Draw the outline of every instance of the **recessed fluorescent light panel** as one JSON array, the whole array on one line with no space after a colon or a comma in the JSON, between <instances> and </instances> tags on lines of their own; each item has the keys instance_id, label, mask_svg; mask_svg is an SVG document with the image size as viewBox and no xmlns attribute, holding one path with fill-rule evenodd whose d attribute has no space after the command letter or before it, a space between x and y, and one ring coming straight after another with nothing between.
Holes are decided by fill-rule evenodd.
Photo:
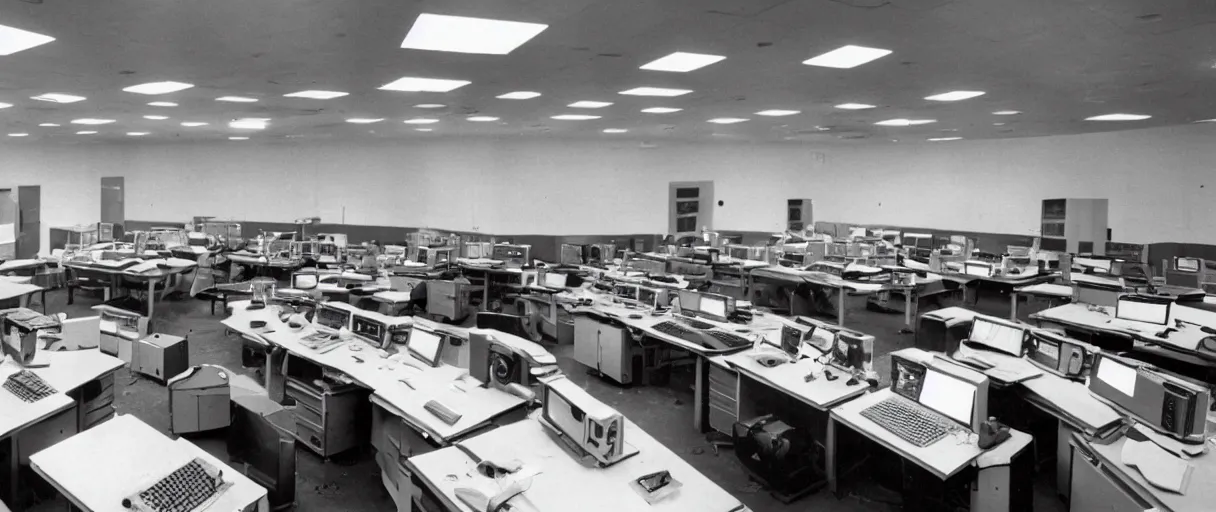
<instances>
[{"instance_id":1,"label":"recessed fluorescent light panel","mask_svg":"<svg viewBox=\"0 0 1216 512\"><path fill-rule=\"evenodd\" d=\"M182 121L181 126L188 127L196 127L205 126L209 124L205 122L183 122Z\"/></svg>"},{"instance_id":2,"label":"recessed fluorescent light panel","mask_svg":"<svg viewBox=\"0 0 1216 512\"><path fill-rule=\"evenodd\" d=\"M715 124L734 124L743 122L748 121L748 119L742 118L715 118L707 121Z\"/></svg>"},{"instance_id":3,"label":"recessed fluorescent light panel","mask_svg":"<svg viewBox=\"0 0 1216 512\"><path fill-rule=\"evenodd\" d=\"M761 111L754 113L757 115L773 117L777 117L795 115L800 113L800 111L790 110L783 110L776 109L772 110L767 110Z\"/></svg>"},{"instance_id":4,"label":"recessed fluorescent light panel","mask_svg":"<svg viewBox=\"0 0 1216 512\"><path fill-rule=\"evenodd\" d=\"M719 62L727 57L715 55L680 52L675 52L671 54L641 66L639 69L674 72L689 72Z\"/></svg>"},{"instance_id":5,"label":"recessed fluorescent light panel","mask_svg":"<svg viewBox=\"0 0 1216 512\"><path fill-rule=\"evenodd\" d=\"M166 94L176 92L194 87L192 84L170 81L156 82L141 84L124 88L123 91L133 93L149 95L153 95Z\"/></svg>"},{"instance_id":6,"label":"recessed fluorescent light panel","mask_svg":"<svg viewBox=\"0 0 1216 512\"><path fill-rule=\"evenodd\" d=\"M1088 121L1135 121L1149 119L1150 115L1117 113L1113 114L1109 114L1090 117L1085 119Z\"/></svg>"},{"instance_id":7,"label":"recessed fluorescent light panel","mask_svg":"<svg viewBox=\"0 0 1216 512\"><path fill-rule=\"evenodd\" d=\"M11 133L7 136L14 137L24 137L28 136L28 133Z\"/></svg>"},{"instance_id":8,"label":"recessed fluorescent light panel","mask_svg":"<svg viewBox=\"0 0 1216 512\"><path fill-rule=\"evenodd\" d=\"M345 122L356 124L370 124L380 122L384 120L383 118L349 118Z\"/></svg>"},{"instance_id":9,"label":"recessed fluorescent light panel","mask_svg":"<svg viewBox=\"0 0 1216 512\"><path fill-rule=\"evenodd\" d=\"M999 111L996 111L991 114L995 115L1006 116L1013 115L1017 115L1022 113L1021 111L1011 110L1003 110Z\"/></svg>"},{"instance_id":10,"label":"recessed fluorescent light panel","mask_svg":"<svg viewBox=\"0 0 1216 512\"><path fill-rule=\"evenodd\" d=\"M127 132L126 135L131 136L144 136L149 135L150 132Z\"/></svg>"},{"instance_id":11,"label":"recessed fluorescent light panel","mask_svg":"<svg viewBox=\"0 0 1216 512\"><path fill-rule=\"evenodd\" d=\"M83 118L70 121L74 124L91 125L100 125L113 123L116 121L112 119Z\"/></svg>"},{"instance_id":12,"label":"recessed fluorescent light panel","mask_svg":"<svg viewBox=\"0 0 1216 512\"><path fill-rule=\"evenodd\" d=\"M834 106L838 109L851 110L859 110L870 109L875 108L875 105L864 104L856 103L845 103Z\"/></svg>"},{"instance_id":13,"label":"recessed fluorescent light panel","mask_svg":"<svg viewBox=\"0 0 1216 512\"><path fill-rule=\"evenodd\" d=\"M928 96L924 98L925 100L946 102L955 101L959 101L974 98L986 94L982 91L950 91L950 92Z\"/></svg>"},{"instance_id":14,"label":"recessed fluorescent light panel","mask_svg":"<svg viewBox=\"0 0 1216 512\"><path fill-rule=\"evenodd\" d=\"M179 104L172 102L164 102L158 101L156 102L152 102L148 103L149 106L162 107L177 107Z\"/></svg>"},{"instance_id":15,"label":"recessed fluorescent light panel","mask_svg":"<svg viewBox=\"0 0 1216 512\"><path fill-rule=\"evenodd\" d=\"M664 114L678 112L684 109L679 108L661 107L652 107L650 108L642 109L641 112L645 113L660 114Z\"/></svg>"},{"instance_id":16,"label":"recessed fluorescent light panel","mask_svg":"<svg viewBox=\"0 0 1216 512\"><path fill-rule=\"evenodd\" d=\"M6 56L54 41L56 38L3 25L0 25L0 55Z\"/></svg>"},{"instance_id":17,"label":"recessed fluorescent light panel","mask_svg":"<svg viewBox=\"0 0 1216 512\"><path fill-rule=\"evenodd\" d=\"M645 96L674 97L684 95L693 92L692 90L649 87L638 87L636 88L619 92L623 95Z\"/></svg>"},{"instance_id":18,"label":"recessed fluorescent light panel","mask_svg":"<svg viewBox=\"0 0 1216 512\"><path fill-rule=\"evenodd\" d=\"M232 136L227 138L230 140L238 141L243 140L248 140L249 138L250 137L238 136Z\"/></svg>"},{"instance_id":19,"label":"recessed fluorescent light panel","mask_svg":"<svg viewBox=\"0 0 1216 512\"><path fill-rule=\"evenodd\" d=\"M240 129L261 130L267 128L267 121L262 119L237 119L228 123L229 128Z\"/></svg>"},{"instance_id":20,"label":"recessed fluorescent light panel","mask_svg":"<svg viewBox=\"0 0 1216 512\"><path fill-rule=\"evenodd\" d=\"M41 127L58 127L62 125L55 123L54 123L42 123L38 125Z\"/></svg>"},{"instance_id":21,"label":"recessed fluorescent light panel","mask_svg":"<svg viewBox=\"0 0 1216 512\"><path fill-rule=\"evenodd\" d=\"M96 134L99 132L95 131L79 131L75 133L81 135L89 135Z\"/></svg>"},{"instance_id":22,"label":"recessed fluorescent light panel","mask_svg":"<svg viewBox=\"0 0 1216 512\"><path fill-rule=\"evenodd\" d=\"M601 108L609 106L613 104L612 102L590 101L579 101L568 105L568 107L577 108Z\"/></svg>"},{"instance_id":23,"label":"recessed fluorescent light panel","mask_svg":"<svg viewBox=\"0 0 1216 512\"><path fill-rule=\"evenodd\" d=\"M847 45L804 61L803 64L814 66L847 69L859 66L890 54L892 51L884 49Z\"/></svg>"},{"instance_id":24,"label":"recessed fluorescent light panel","mask_svg":"<svg viewBox=\"0 0 1216 512\"><path fill-rule=\"evenodd\" d=\"M379 87L380 90L385 90L411 92L448 92L464 86L472 82L461 80L440 79L428 78L404 77Z\"/></svg>"},{"instance_id":25,"label":"recessed fluorescent light panel","mask_svg":"<svg viewBox=\"0 0 1216 512\"><path fill-rule=\"evenodd\" d=\"M9 108L13 106L12 104L0 102L0 109L4 109Z\"/></svg>"},{"instance_id":26,"label":"recessed fluorescent light panel","mask_svg":"<svg viewBox=\"0 0 1216 512\"><path fill-rule=\"evenodd\" d=\"M286 97L301 98L324 100L346 96L350 93L336 91L314 90L306 90L283 95Z\"/></svg>"},{"instance_id":27,"label":"recessed fluorescent light panel","mask_svg":"<svg viewBox=\"0 0 1216 512\"><path fill-rule=\"evenodd\" d=\"M467 118L468 121L477 122L492 122L500 120L498 117L488 116L472 116Z\"/></svg>"},{"instance_id":28,"label":"recessed fluorescent light panel","mask_svg":"<svg viewBox=\"0 0 1216 512\"><path fill-rule=\"evenodd\" d=\"M888 119L885 121L880 121L874 124L881 126L913 126L932 123L937 121L934 119Z\"/></svg>"},{"instance_id":29,"label":"recessed fluorescent light panel","mask_svg":"<svg viewBox=\"0 0 1216 512\"><path fill-rule=\"evenodd\" d=\"M419 15L414 24L401 44L401 48L423 50L479 54L506 55L546 29L547 25L543 24L430 14L423 13Z\"/></svg>"},{"instance_id":30,"label":"recessed fluorescent light panel","mask_svg":"<svg viewBox=\"0 0 1216 512\"><path fill-rule=\"evenodd\" d=\"M961 140L963 137L942 137L938 138L931 138L926 140L933 142L952 141Z\"/></svg>"},{"instance_id":31,"label":"recessed fluorescent light panel","mask_svg":"<svg viewBox=\"0 0 1216 512\"><path fill-rule=\"evenodd\" d=\"M502 99L522 100L531 99L541 96L541 93L529 91L516 91L497 96L497 98Z\"/></svg>"},{"instance_id":32,"label":"recessed fluorescent light panel","mask_svg":"<svg viewBox=\"0 0 1216 512\"><path fill-rule=\"evenodd\" d=\"M430 128L429 128L417 128L414 130L421 132L430 132L434 130Z\"/></svg>"},{"instance_id":33,"label":"recessed fluorescent light panel","mask_svg":"<svg viewBox=\"0 0 1216 512\"><path fill-rule=\"evenodd\" d=\"M167 116L155 115L147 115L143 116L144 119L153 120L166 120L170 118Z\"/></svg>"},{"instance_id":34,"label":"recessed fluorescent light panel","mask_svg":"<svg viewBox=\"0 0 1216 512\"><path fill-rule=\"evenodd\" d=\"M612 128L609 128L602 130L604 132L602 133L615 134L625 133L629 131L626 129Z\"/></svg>"},{"instance_id":35,"label":"recessed fluorescent light panel","mask_svg":"<svg viewBox=\"0 0 1216 512\"><path fill-rule=\"evenodd\" d=\"M432 109L444 108L446 106L442 104L418 104L414 106L415 108Z\"/></svg>"},{"instance_id":36,"label":"recessed fluorescent light panel","mask_svg":"<svg viewBox=\"0 0 1216 512\"><path fill-rule=\"evenodd\" d=\"M1212 118L1214 119L1207 119L1195 121L1195 123L1216 123L1216 118Z\"/></svg>"},{"instance_id":37,"label":"recessed fluorescent light panel","mask_svg":"<svg viewBox=\"0 0 1216 512\"><path fill-rule=\"evenodd\" d=\"M551 119L560 120L591 120L598 119L602 116L588 115L565 114L563 115L559 115L551 116Z\"/></svg>"},{"instance_id":38,"label":"recessed fluorescent light panel","mask_svg":"<svg viewBox=\"0 0 1216 512\"><path fill-rule=\"evenodd\" d=\"M57 103L72 103L82 101L86 99L85 97L78 96L60 93L46 93L38 96L31 97L31 99L42 101Z\"/></svg>"},{"instance_id":39,"label":"recessed fluorescent light panel","mask_svg":"<svg viewBox=\"0 0 1216 512\"><path fill-rule=\"evenodd\" d=\"M215 99L215 101L227 102L242 103L248 103L257 102L259 99L254 98L235 96L224 96Z\"/></svg>"},{"instance_id":40,"label":"recessed fluorescent light panel","mask_svg":"<svg viewBox=\"0 0 1216 512\"><path fill-rule=\"evenodd\" d=\"M405 120L404 123L407 124L433 124L439 122L439 119L427 118L412 118L414 119Z\"/></svg>"}]
</instances>

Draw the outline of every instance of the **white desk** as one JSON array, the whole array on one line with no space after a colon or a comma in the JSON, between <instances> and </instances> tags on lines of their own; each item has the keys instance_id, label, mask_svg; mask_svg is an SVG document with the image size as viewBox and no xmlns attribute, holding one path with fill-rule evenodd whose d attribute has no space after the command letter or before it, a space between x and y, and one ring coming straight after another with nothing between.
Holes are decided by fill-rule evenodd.
<instances>
[{"instance_id":1,"label":"white desk","mask_svg":"<svg viewBox=\"0 0 1216 512\"><path fill-rule=\"evenodd\" d=\"M1120 487L1104 489L1096 488L1077 489L1093 493L1122 493L1133 492L1139 499L1148 503L1157 511L1184 512L1203 512L1212 511L1216 499L1216 457L1209 448L1207 453L1187 460L1194 467L1190 483L1186 490L1186 494L1178 494L1158 489L1147 482L1137 468L1126 466L1122 463L1122 449L1128 438L1124 436L1106 445L1090 442L1074 437L1072 441L1094 456L1102 465L1101 471L1119 482ZM1089 512L1094 509L1087 506L1079 506L1080 512ZM1077 465L1090 463L1079 458ZM1079 499L1073 498L1074 507Z\"/></svg>"},{"instance_id":2,"label":"white desk","mask_svg":"<svg viewBox=\"0 0 1216 512\"><path fill-rule=\"evenodd\" d=\"M265 489L184 439L173 441L133 416L123 415L33 455L31 459L33 469L77 507L87 512L129 512L121 503L123 499L147 487L195 458L202 458L222 471L224 480L234 483L204 510L217 512L250 511L267 512L269 508Z\"/></svg>"},{"instance_id":3,"label":"white desk","mask_svg":"<svg viewBox=\"0 0 1216 512\"><path fill-rule=\"evenodd\" d=\"M1035 321L1057 324L1087 331L1112 333L1186 354L1204 357L1208 359L1216 359L1216 354L1204 350L1200 345L1203 339L1208 336L1195 326L1187 325L1163 338L1156 335L1168 326L1115 318L1115 307L1095 306L1078 303L1073 303L1042 311L1031 316ZM1174 307L1181 306L1175 302ZM1172 321L1169 326L1174 327Z\"/></svg>"},{"instance_id":4,"label":"white desk","mask_svg":"<svg viewBox=\"0 0 1216 512\"><path fill-rule=\"evenodd\" d=\"M1018 318L1017 312L1020 299L1020 295L1028 295L1032 297L1041 297L1053 301L1070 300L1073 294L1072 286L1048 283L1040 283L1031 285L1014 288L1013 293L1010 294L1011 307L1010 314L1010 320L1016 321ZM1059 305L1059 302L1053 302L1053 305Z\"/></svg>"},{"instance_id":5,"label":"white desk","mask_svg":"<svg viewBox=\"0 0 1216 512\"><path fill-rule=\"evenodd\" d=\"M849 400L866 392L870 387L863 381L851 386L847 385L848 374L831 381L821 376L808 383L803 377L812 372L820 373L825 366L808 358L792 363L782 364L772 368L765 367L755 361L754 355L758 353L755 349L715 358L751 379L790 396L820 411L825 411L842 402ZM777 349L768 348L760 351L781 352Z\"/></svg>"},{"instance_id":6,"label":"white desk","mask_svg":"<svg viewBox=\"0 0 1216 512\"><path fill-rule=\"evenodd\" d=\"M27 307L31 295L44 290L41 286L25 283L19 283L8 280L0 280L0 303L16 299L18 307Z\"/></svg>"},{"instance_id":7,"label":"white desk","mask_svg":"<svg viewBox=\"0 0 1216 512\"><path fill-rule=\"evenodd\" d=\"M637 448L639 453L607 468L586 468L552 439L537 419L530 419L500 428L462 442L463 446L483 459L504 461L518 459L523 463L523 472L538 471L527 491L514 500L529 500L540 511L616 512L646 510L661 512L735 512L748 510L744 505L633 423L626 420L625 442ZM407 464L424 486L439 499L448 512L479 512L468 507L455 496L455 488L475 488L491 496L497 493L500 483L476 473L474 461L456 447L449 447L408 459ZM628 486L637 477L666 469L683 487L663 501L650 505Z\"/></svg>"},{"instance_id":8,"label":"white desk","mask_svg":"<svg viewBox=\"0 0 1216 512\"><path fill-rule=\"evenodd\" d=\"M57 388L58 393L32 403L25 402L5 390L0 390L0 424L0 441L44 420L73 406L74 402L64 391ZM9 360L0 365L0 382L4 381L10 375L21 370ZM17 457L14 452L13 457L15 462Z\"/></svg>"}]
</instances>

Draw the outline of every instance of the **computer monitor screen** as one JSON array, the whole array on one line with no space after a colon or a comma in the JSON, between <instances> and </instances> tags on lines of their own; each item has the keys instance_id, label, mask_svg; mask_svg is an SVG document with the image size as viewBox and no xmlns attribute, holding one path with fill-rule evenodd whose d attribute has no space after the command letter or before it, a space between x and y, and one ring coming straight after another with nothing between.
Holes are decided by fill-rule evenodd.
<instances>
[{"instance_id":1,"label":"computer monitor screen","mask_svg":"<svg viewBox=\"0 0 1216 512\"><path fill-rule=\"evenodd\" d=\"M291 287L295 289L306 290L316 288L318 284L318 275L314 274L294 274L292 277Z\"/></svg>"},{"instance_id":2,"label":"computer monitor screen","mask_svg":"<svg viewBox=\"0 0 1216 512\"><path fill-rule=\"evenodd\" d=\"M408 349L411 355L431 366L437 366L442 347L442 338L433 332L414 326L408 344Z\"/></svg>"},{"instance_id":3,"label":"computer monitor screen","mask_svg":"<svg viewBox=\"0 0 1216 512\"><path fill-rule=\"evenodd\" d=\"M892 357L892 388L895 393L912 400L918 401L926 372L926 366L901 357Z\"/></svg>"},{"instance_id":4,"label":"computer monitor screen","mask_svg":"<svg viewBox=\"0 0 1216 512\"><path fill-rule=\"evenodd\" d=\"M1026 332L1022 327L996 322L986 318L977 316L972 323L969 339L971 341L1013 356L1018 357L1022 356Z\"/></svg>"},{"instance_id":5,"label":"computer monitor screen","mask_svg":"<svg viewBox=\"0 0 1216 512\"><path fill-rule=\"evenodd\" d=\"M621 284L617 284L614 288L614 294L619 297L629 299L637 299L637 285Z\"/></svg>"},{"instance_id":6,"label":"computer monitor screen","mask_svg":"<svg viewBox=\"0 0 1216 512\"><path fill-rule=\"evenodd\" d=\"M1176 271L1185 272L1198 272L1200 268L1200 260L1196 258L1192 258L1176 257L1174 261L1174 266Z\"/></svg>"},{"instance_id":7,"label":"computer monitor screen","mask_svg":"<svg viewBox=\"0 0 1216 512\"><path fill-rule=\"evenodd\" d=\"M351 315L351 312L344 310L322 306L317 309L316 316L317 323L328 328L335 329L349 328Z\"/></svg>"},{"instance_id":8,"label":"computer monitor screen","mask_svg":"<svg viewBox=\"0 0 1216 512\"><path fill-rule=\"evenodd\" d=\"M1154 300L1131 296L1123 296L1118 299L1116 306L1116 318L1162 325L1168 324L1171 302L1167 300Z\"/></svg>"},{"instance_id":9,"label":"computer monitor screen","mask_svg":"<svg viewBox=\"0 0 1216 512\"><path fill-rule=\"evenodd\" d=\"M863 371L867 371L866 364L867 358L864 339L865 335L856 332L844 330L837 333L835 342L832 347L832 362L846 368Z\"/></svg>"},{"instance_id":10,"label":"computer monitor screen","mask_svg":"<svg viewBox=\"0 0 1216 512\"><path fill-rule=\"evenodd\" d=\"M810 337L816 328L812 326L808 327L799 326L797 327L786 325L782 327L781 342L781 349L791 356L797 356L801 346L802 340Z\"/></svg>"},{"instance_id":11,"label":"computer monitor screen","mask_svg":"<svg viewBox=\"0 0 1216 512\"><path fill-rule=\"evenodd\" d=\"M724 320L727 318L727 302L724 298L709 296L702 296L700 302L700 310L703 315Z\"/></svg>"},{"instance_id":12,"label":"computer monitor screen","mask_svg":"<svg viewBox=\"0 0 1216 512\"><path fill-rule=\"evenodd\" d=\"M1135 368L1124 364L1110 357L1102 357L1097 365L1096 376L1098 379L1129 397L1134 397L1137 377L1137 372Z\"/></svg>"},{"instance_id":13,"label":"computer monitor screen","mask_svg":"<svg viewBox=\"0 0 1216 512\"><path fill-rule=\"evenodd\" d=\"M546 272L544 280L544 286L552 288L565 288L567 285L567 274L555 272Z\"/></svg>"},{"instance_id":14,"label":"computer monitor screen","mask_svg":"<svg viewBox=\"0 0 1216 512\"><path fill-rule=\"evenodd\" d=\"M638 287L638 291L637 300L643 304L650 307L660 307L665 306L657 303L659 295L657 290L642 287Z\"/></svg>"},{"instance_id":15,"label":"computer monitor screen","mask_svg":"<svg viewBox=\"0 0 1216 512\"><path fill-rule=\"evenodd\" d=\"M970 426L972 422L972 413L977 391L975 386L960 379L931 368L926 371L920 395L920 403L939 412L964 425Z\"/></svg>"},{"instance_id":16,"label":"computer monitor screen","mask_svg":"<svg viewBox=\"0 0 1216 512\"><path fill-rule=\"evenodd\" d=\"M679 290L678 293L679 306L682 314L689 316L700 312L701 304L701 295L696 292L684 290Z\"/></svg>"},{"instance_id":17,"label":"computer monitor screen","mask_svg":"<svg viewBox=\"0 0 1216 512\"><path fill-rule=\"evenodd\" d=\"M990 277L992 273L992 268L990 265L982 264L976 264L968 262L964 264L965 273L969 275L981 277Z\"/></svg>"}]
</instances>

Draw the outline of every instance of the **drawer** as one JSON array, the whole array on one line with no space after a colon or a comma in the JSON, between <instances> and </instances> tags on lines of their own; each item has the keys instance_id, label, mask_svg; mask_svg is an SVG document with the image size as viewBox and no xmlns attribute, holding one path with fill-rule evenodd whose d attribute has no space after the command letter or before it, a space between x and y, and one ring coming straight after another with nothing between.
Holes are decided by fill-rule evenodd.
<instances>
[{"instance_id":1,"label":"drawer","mask_svg":"<svg viewBox=\"0 0 1216 512\"><path fill-rule=\"evenodd\" d=\"M712 390L709 392L709 404L712 406L716 406L728 411L737 411L737 402L733 396L727 396Z\"/></svg>"},{"instance_id":2,"label":"drawer","mask_svg":"<svg viewBox=\"0 0 1216 512\"><path fill-rule=\"evenodd\" d=\"M305 420L321 429L324 424L321 413L302 402L298 402L294 410L297 420Z\"/></svg>"},{"instance_id":3,"label":"drawer","mask_svg":"<svg viewBox=\"0 0 1216 512\"><path fill-rule=\"evenodd\" d=\"M306 405L317 411L322 410L322 397L310 389L300 384L296 381L290 379L287 380L286 395L301 404Z\"/></svg>"},{"instance_id":4,"label":"drawer","mask_svg":"<svg viewBox=\"0 0 1216 512\"><path fill-rule=\"evenodd\" d=\"M324 435L320 430L314 426L298 420L295 425L294 434L299 441L322 456L326 456Z\"/></svg>"},{"instance_id":5,"label":"drawer","mask_svg":"<svg viewBox=\"0 0 1216 512\"><path fill-rule=\"evenodd\" d=\"M738 376L735 372L725 369L723 369L711 364L708 374L709 379L709 390L715 391L735 399L738 381Z\"/></svg>"},{"instance_id":6,"label":"drawer","mask_svg":"<svg viewBox=\"0 0 1216 512\"><path fill-rule=\"evenodd\" d=\"M714 430L731 436L733 432L733 425L738 421L733 410L727 411L712 405L709 409L708 420L710 428Z\"/></svg>"}]
</instances>

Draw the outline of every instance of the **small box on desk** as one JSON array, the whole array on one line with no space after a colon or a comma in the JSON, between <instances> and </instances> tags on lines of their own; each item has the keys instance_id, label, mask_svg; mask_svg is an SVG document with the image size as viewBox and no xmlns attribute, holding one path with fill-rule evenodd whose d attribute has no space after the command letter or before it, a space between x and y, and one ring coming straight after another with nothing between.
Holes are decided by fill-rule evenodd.
<instances>
[{"instance_id":1,"label":"small box on desk","mask_svg":"<svg viewBox=\"0 0 1216 512\"><path fill-rule=\"evenodd\" d=\"M131 365L131 370L154 378L163 383L185 371L189 367L188 356L188 344L186 338L164 334L156 333L134 343Z\"/></svg>"}]
</instances>

